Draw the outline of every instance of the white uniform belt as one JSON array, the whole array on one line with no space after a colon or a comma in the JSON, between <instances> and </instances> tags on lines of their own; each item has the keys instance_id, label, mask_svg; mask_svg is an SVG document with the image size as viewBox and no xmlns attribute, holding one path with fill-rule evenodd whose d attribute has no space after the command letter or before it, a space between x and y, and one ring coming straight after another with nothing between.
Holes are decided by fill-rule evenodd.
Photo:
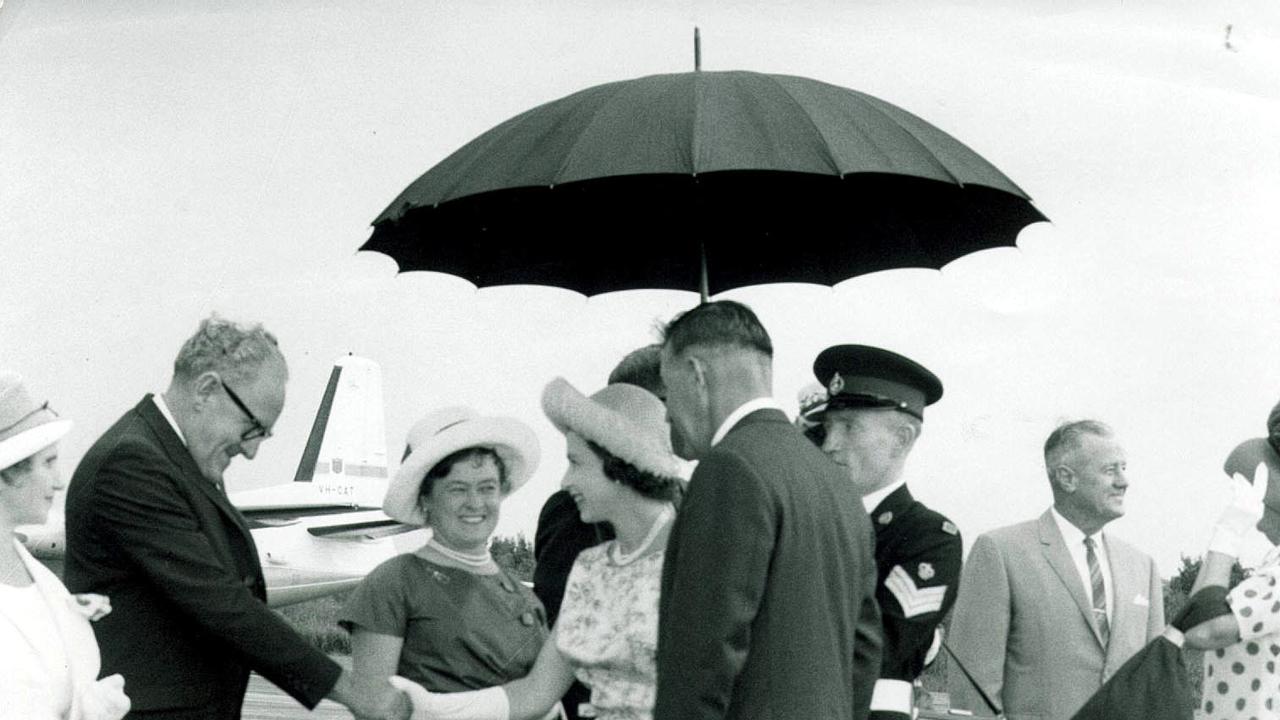
<instances>
[{"instance_id":1,"label":"white uniform belt","mask_svg":"<svg viewBox=\"0 0 1280 720\"><path fill-rule=\"evenodd\" d=\"M910 682L892 679L878 679L875 684L869 710L911 714L912 710L913 686Z\"/></svg>"}]
</instances>

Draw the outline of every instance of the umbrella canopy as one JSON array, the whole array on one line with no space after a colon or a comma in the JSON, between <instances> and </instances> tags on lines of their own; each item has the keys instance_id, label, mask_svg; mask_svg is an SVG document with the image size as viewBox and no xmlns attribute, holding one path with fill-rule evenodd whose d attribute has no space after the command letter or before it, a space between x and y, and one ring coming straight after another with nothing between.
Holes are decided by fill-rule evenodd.
<instances>
[{"instance_id":1,"label":"umbrella canopy","mask_svg":"<svg viewBox=\"0 0 1280 720\"><path fill-rule=\"evenodd\" d=\"M895 267L938 267L973 250L1015 243L1019 230L1045 218L1013 182L971 149L914 115L864 93L800 77L731 71L657 75L592 87L520 114L476 138L409 185L374 222L374 233L361 249L390 254L403 270L432 270L466 277L477 285L538 284L566 287L590 295L628 288L696 289L701 279L710 292L765 282L836 283L855 275Z\"/></svg>"}]
</instances>

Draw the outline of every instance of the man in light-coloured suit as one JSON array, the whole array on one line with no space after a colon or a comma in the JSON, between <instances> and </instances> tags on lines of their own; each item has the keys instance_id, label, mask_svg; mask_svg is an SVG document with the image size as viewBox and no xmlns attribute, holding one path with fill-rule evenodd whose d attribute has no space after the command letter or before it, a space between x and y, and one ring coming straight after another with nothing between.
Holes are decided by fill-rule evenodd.
<instances>
[{"instance_id":1,"label":"man in light-coloured suit","mask_svg":"<svg viewBox=\"0 0 1280 720\"><path fill-rule=\"evenodd\" d=\"M1044 455L1055 504L1037 519L991 531L978 537L964 566L960 594L952 619L948 644L990 699L1001 706L1009 720L1068 720L1123 663L1164 629L1162 583L1152 558L1102 530L1108 522L1123 515L1127 482L1125 453L1109 427L1099 421L1085 420L1061 425L1046 439ZM989 709L962 672L953 666L947 675L953 705L988 714Z\"/></svg>"}]
</instances>

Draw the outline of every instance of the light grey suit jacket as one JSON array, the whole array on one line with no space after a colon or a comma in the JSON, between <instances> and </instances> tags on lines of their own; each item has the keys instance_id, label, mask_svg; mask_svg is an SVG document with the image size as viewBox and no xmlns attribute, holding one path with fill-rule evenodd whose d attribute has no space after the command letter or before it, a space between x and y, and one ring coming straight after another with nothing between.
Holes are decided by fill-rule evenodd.
<instances>
[{"instance_id":1,"label":"light grey suit jacket","mask_svg":"<svg viewBox=\"0 0 1280 720\"><path fill-rule=\"evenodd\" d=\"M948 644L991 698L1002 705L1008 720L1068 720L1124 662L1164 629L1162 584L1153 559L1111 535L1104 535L1111 570L1114 601L1109 644L1104 648L1093 617L1091 601L1049 510L1037 519L999 529L978 537L964 565L960 593L950 625ZM990 712L961 672L953 666L947 674L953 706L985 713Z\"/></svg>"}]
</instances>

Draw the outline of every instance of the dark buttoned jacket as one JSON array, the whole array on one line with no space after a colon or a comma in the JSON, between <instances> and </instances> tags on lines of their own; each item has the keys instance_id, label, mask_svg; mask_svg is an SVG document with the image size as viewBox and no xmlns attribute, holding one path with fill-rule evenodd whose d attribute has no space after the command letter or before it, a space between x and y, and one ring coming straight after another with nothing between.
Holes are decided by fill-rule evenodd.
<instances>
[{"instance_id":1,"label":"dark buttoned jacket","mask_svg":"<svg viewBox=\"0 0 1280 720\"><path fill-rule=\"evenodd\" d=\"M911 683L921 675L938 626L956 600L962 567L962 542L958 529L947 518L915 499L905 484L886 496L870 513L876 537L877 599L881 610L884 641L880 678ZM878 711L873 708L871 717L876 720L908 718L911 713Z\"/></svg>"},{"instance_id":2,"label":"dark buttoned jacket","mask_svg":"<svg viewBox=\"0 0 1280 720\"><path fill-rule=\"evenodd\" d=\"M258 672L310 709L331 690L342 669L298 634L266 605L266 588L254 540L242 515L232 506L221 489L202 476L187 448L149 394L94 443L78 466L68 487L66 510L67 542L66 583L73 592L96 592L110 596L113 611L93 625L102 656L102 675L123 674L134 710L189 712L199 708L208 718L238 718L250 670Z\"/></svg>"}]
</instances>

